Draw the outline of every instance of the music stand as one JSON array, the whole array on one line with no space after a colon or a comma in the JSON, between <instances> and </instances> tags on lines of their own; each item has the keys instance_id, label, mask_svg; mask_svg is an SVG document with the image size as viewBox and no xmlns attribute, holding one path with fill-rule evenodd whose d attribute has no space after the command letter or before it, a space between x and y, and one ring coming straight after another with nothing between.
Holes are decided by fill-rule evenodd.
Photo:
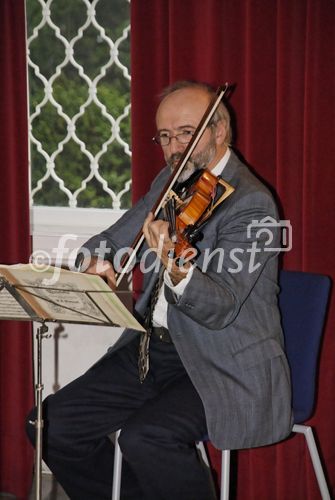
<instances>
[{"instance_id":1,"label":"music stand","mask_svg":"<svg viewBox=\"0 0 335 500\"><path fill-rule=\"evenodd\" d=\"M43 390L42 373L42 339L49 337L47 322L55 323L60 322L91 325L114 326L128 326L144 332L142 327L118 298L113 297L115 302L111 305L98 299L99 294L117 294L107 286L100 277L80 274L81 278L89 284L101 279L101 289L97 290L90 286L86 289L70 288L65 289L60 286L44 286L40 284L35 285L9 282L6 278L0 275L0 310L0 319L7 320L30 321L40 323L36 335L36 359L37 363L35 391L37 414L36 420L30 423L35 425L36 432L35 443L36 450L35 455L35 471L36 481L35 500L41 500L42 484L42 460L43 438L42 394ZM83 304L82 310L77 310L62 303L57 302L54 298L54 293L63 294L75 294L78 304ZM53 312L64 311L58 319L56 315L47 315L39 315L40 307L34 307L35 302L40 306L42 302L47 303L49 308L53 308ZM121 315L128 325L120 324ZM68 277L70 272L62 270L62 274ZM91 306L89 314L86 307L89 302ZM129 296L129 292L118 292L118 296L123 293ZM74 314L79 315L73 320ZM77 275L79 273L70 273ZM68 313L68 319L65 318Z\"/></svg>"}]
</instances>

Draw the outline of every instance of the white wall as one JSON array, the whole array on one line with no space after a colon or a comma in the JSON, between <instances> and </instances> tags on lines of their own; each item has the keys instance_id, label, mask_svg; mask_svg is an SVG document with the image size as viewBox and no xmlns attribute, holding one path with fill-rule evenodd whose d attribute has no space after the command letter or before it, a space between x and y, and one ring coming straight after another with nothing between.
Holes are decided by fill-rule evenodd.
<instances>
[{"instance_id":1,"label":"white wall","mask_svg":"<svg viewBox=\"0 0 335 500\"><path fill-rule=\"evenodd\" d=\"M81 374L106 352L107 348L114 343L122 332L122 328L65 324L48 324L51 337L43 340L42 345L42 380L44 384L43 397L56 391ZM91 236L101 231L112 224L121 216L124 211L119 211L103 209L78 209L51 207L33 207L31 211L31 231L34 256L40 255L46 259L50 257L50 261L54 264L57 257L57 250L61 238L68 250L63 251L62 265L72 265L76 249ZM34 324L35 332L38 325Z\"/></svg>"}]
</instances>

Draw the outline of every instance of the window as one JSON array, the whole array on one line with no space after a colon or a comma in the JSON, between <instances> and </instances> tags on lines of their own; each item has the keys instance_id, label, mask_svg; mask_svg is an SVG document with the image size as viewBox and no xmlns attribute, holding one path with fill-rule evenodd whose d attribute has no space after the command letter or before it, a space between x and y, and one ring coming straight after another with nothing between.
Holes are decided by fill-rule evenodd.
<instances>
[{"instance_id":1,"label":"window","mask_svg":"<svg viewBox=\"0 0 335 500\"><path fill-rule=\"evenodd\" d=\"M130 205L130 170L131 156L130 131L130 0L26 0L29 92L31 179L31 230L33 245L32 261L72 267L77 248L90 236L112 224ZM50 394L77 376L100 357L120 333L120 329L94 329L80 325L60 325L49 327L54 341L46 342L43 354L47 368L44 374L44 395Z\"/></svg>"},{"instance_id":2,"label":"window","mask_svg":"<svg viewBox=\"0 0 335 500\"><path fill-rule=\"evenodd\" d=\"M27 16L27 35L30 108L31 202L33 206L86 207L122 209L130 207L130 69L130 6L128 0L37 0L26 0Z\"/></svg>"}]
</instances>

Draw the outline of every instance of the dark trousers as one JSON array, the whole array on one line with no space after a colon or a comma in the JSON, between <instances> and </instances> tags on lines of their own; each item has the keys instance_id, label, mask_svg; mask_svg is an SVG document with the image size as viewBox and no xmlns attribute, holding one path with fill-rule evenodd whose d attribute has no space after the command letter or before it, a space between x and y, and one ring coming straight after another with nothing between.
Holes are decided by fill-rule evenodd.
<instances>
[{"instance_id":1,"label":"dark trousers","mask_svg":"<svg viewBox=\"0 0 335 500\"><path fill-rule=\"evenodd\" d=\"M212 496L208 475L198 459L194 444L207 433L204 409L200 398L185 370L173 345L152 337L150 351L150 370L143 384L139 382L137 363L138 353L138 338L112 355L103 358L83 375L53 395L47 397L43 404L44 432L43 458L72 500L106 500L111 499L114 449L108 435L121 428L119 442L123 455L122 492L120 498L138 500L209 500ZM35 419L35 409L28 417L27 430L30 438L34 443L34 426L28 422Z\"/></svg>"}]
</instances>

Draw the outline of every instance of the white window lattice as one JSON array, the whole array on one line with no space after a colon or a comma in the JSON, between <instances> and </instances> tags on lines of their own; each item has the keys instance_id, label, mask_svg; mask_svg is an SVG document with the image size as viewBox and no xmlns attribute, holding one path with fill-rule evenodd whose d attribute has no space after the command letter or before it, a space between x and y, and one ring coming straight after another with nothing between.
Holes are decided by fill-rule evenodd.
<instances>
[{"instance_id":1,"label":"white window lattice","mask_svg":"<svg viewBox=\"0 0 335 500\"><path fill-rule=\"evenodd\" d=\"M30 96L30 107L31 185L31 203L37 205L50 205L121 208L128 208L130 201L130 100L129 45L130 32L129 17L129 0L27 0L28 40L27 38Z\"/></svg>"}]
</instances>

